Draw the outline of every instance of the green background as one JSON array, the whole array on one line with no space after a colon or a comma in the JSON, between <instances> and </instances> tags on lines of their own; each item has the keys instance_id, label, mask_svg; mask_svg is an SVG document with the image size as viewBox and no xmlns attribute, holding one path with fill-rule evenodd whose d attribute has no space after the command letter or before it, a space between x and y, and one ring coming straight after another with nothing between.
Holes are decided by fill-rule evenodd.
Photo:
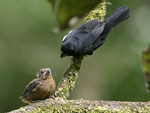
<instances>
[{"instance_id":1,"label":"green background","mask_svg":"<svg viewBox=\"0 0 150 113\"><path fill-rule=\"evenodd\" d=\"M51 5L48 1L44 0L1 0L0 3L0 79L0 112L4 112L19 108L19 107L27 105L23 103L19 99L23 92L25 87L32 79L36 78L36 74L41 68L45 68L47 67L51 68L53 76L57 85L61 79L61 77L68 65L71 57L60 58L60 48L62 43L62 39L64 35L68 33L68 31L75 28L69 28L58 34L54 33L54 29L58 27L57 21ZM146 48L149 44L150 40L150 12L150 0L130 0L126 1L118 0L111 0L112 5L107 6L107 13L106 17L112 13L117 8L121 6L126 5L131 8L131 16L129 19L118 25L113 29L106 40L104 45L97 49L92 56L87 56L84 60L82 64L82 68L78 79L76 83L76 86L69 99L77 99L100 100L127 101L149 101L150 97L146 92L144 76L141 70L141 54L142 50Z\"/></svg>"}]
</instances>

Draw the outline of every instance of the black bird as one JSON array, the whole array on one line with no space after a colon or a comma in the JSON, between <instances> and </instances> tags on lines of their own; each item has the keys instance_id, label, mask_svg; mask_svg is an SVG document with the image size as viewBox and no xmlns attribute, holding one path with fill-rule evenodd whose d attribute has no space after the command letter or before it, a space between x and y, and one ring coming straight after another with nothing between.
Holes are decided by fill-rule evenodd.
<instances>
[{"instance_id":1,"label":"black bird","mask_svg":"<svg viewBox=\"0 0 150 113\"><path fill-rule=\"evenodd\" d=\"M92 55L94 50L95 50L104 43L106 37L114 26L125 20L130 17L130 8L129 8L126 6L122 6L115 11L107 18L102 22L100 22L96 19L90 21L85 23L74 30L69 32L63 39L63 43L61 47L61 58L65 56L79 56L88 55Z\"/></svg>"}]
</instances>

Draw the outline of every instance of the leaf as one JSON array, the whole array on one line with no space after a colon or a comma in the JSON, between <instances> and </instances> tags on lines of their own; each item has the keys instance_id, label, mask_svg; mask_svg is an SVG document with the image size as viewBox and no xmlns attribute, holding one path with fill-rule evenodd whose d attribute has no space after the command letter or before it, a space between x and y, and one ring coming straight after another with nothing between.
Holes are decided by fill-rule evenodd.
<instances>
[{"instance_id":1,"label":"leaf","mask_svg":"<svg viewBox=\"0 0 150 113\"><path fill-rule=\"evenodd\" d=\"M54 10L55 4L57 1L58 0L56 0L48 0L52 5Z\"/></svg>"},{"instance_id":2,"label":"leaf","mask_svg":"<svg viewBox=\"0 0 150 113\"><path fill-rule=\"evenodd\" d=\"M103 0L48 0L50 1L52 5L54 5L54 1L56 2L55 5L55 12L56 18L61 30L66 28L70 25L68 23L71 18L75 17L79 17L79 18L83 16L94 8L98 5L98 3L105 1Z\"/></svg>"}]
</instances>

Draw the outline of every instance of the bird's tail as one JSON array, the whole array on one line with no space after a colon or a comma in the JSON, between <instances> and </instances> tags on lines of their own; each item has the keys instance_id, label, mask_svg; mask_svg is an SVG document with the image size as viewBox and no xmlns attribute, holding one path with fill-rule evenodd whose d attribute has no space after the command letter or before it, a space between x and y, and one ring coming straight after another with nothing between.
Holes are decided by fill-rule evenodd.
<instances>
[{"instance_id":1,"label":"bird's tail","mask_svg":"<svg viewBox=\"0 0 150 113\"><path fill-rule=\"evenodd\" d=\"M127 6L123 6L119 8L115 11L106 19L104 21L108 26L112 28L113 27L123 21L130 17L130 8L127 7Z\"/></svg>"}]
</instances>

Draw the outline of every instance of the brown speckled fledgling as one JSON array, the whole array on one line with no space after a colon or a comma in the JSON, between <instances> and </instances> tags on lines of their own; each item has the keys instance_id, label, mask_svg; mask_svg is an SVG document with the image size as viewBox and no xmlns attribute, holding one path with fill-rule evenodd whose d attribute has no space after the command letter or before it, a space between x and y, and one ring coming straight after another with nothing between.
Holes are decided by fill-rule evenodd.
<instances>
[{"instance_id":1,"label":"brown speckled fledgling","mask_svg":"<svg viewBox=\"0 0 150 113\"><path fill-rule=\"evenodd\" d=\"M38 78L31 81L26 87L23 94L20 98L20 100L21 98L23 102L31 104L29 103L32 103L37 102L45 99L49 97L51 93L55 90L56 84L55 86L55 82L52 76L51 71L49 68L44 68L40 70L37 76Z\"/></svg>"}]
</instances>

